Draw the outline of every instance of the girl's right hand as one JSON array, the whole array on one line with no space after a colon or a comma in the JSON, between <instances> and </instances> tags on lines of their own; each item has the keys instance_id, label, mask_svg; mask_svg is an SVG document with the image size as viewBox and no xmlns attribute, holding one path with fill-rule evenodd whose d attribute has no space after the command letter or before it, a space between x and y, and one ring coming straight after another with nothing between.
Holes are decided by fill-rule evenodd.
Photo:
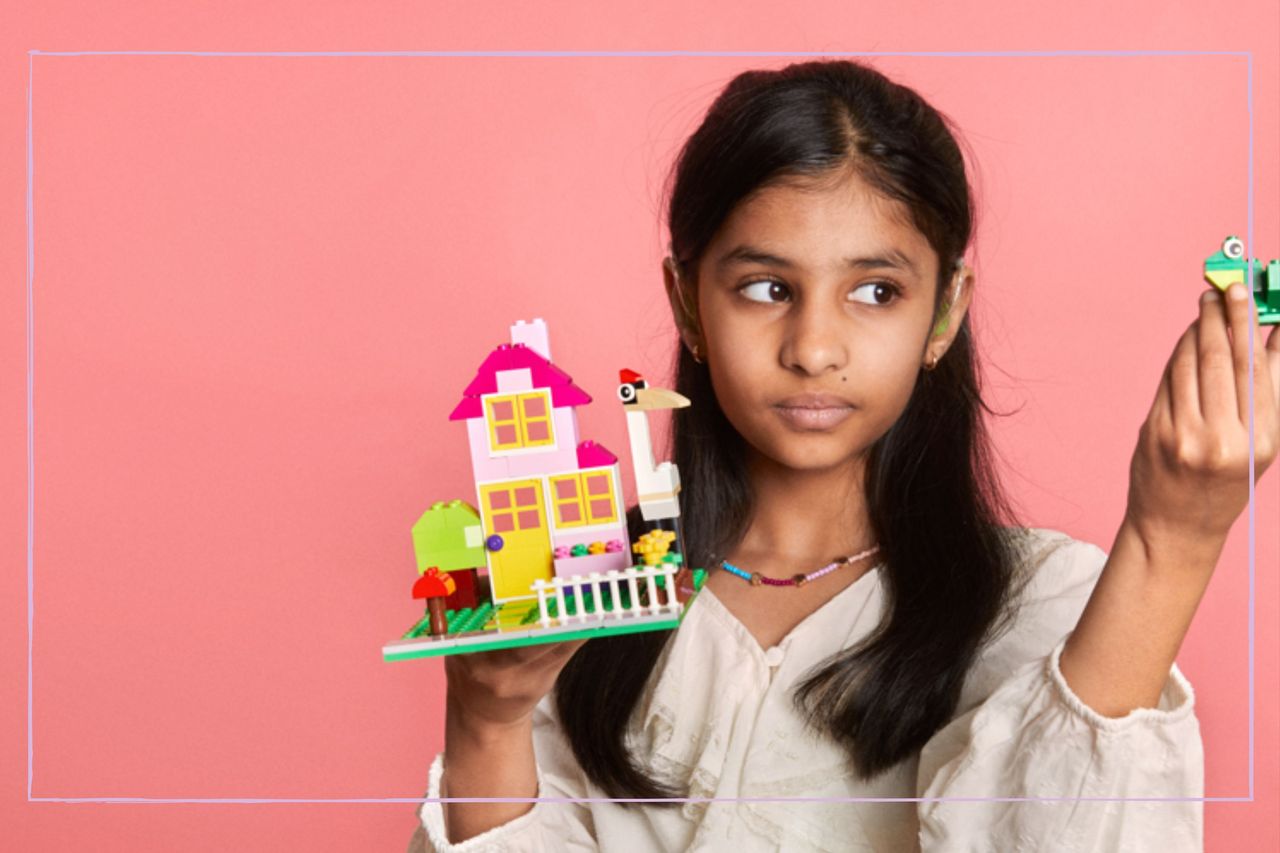
<instances>
[{"instance_id":1,"label":"girl's right hand","mask_svg":"<svg viewBox=\"0 0 1280 853\"><path fill-rule=\"evenodd\" d=\"M496 798L535 797L538 789L532 718L535 707L550 692L560 671L585 640L581 640L446 657L445 668L448 687L445 728L445 768L441 783L442 798ZM532 809L531 803L509 802L447 802L443 804L446 831L452 843L463 841L518 817Z\"/></svg>"},{"instance_id":2,"label":"girl's right hand","mask_svg":"<svg viewBox=\"0 0 1280 853\"><path fill-rule=\"evenodd\" d=\"M506 728L529 721L536 705L549 693L562 669L585 640L567 641L478 653L448 656L445 660L449 713L461 715L467 729Z\"/></svg>"}]
</instances>

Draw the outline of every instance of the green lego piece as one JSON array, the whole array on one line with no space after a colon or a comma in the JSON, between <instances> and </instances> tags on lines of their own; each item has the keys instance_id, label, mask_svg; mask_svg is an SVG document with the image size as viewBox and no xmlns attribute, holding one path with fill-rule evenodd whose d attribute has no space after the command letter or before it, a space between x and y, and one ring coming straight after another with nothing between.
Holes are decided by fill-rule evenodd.
<instances>
[{"instance_id":1,"label":"green lego piece","mask_svg":"<svg viewBox=\"0 0 1280 853\"><path fill-rule=\"evenodd\" d=\"M1246 285L1253 294L1260 325L1280 324L1280 259L1274 259L1264 266L1255 259L1252 263L1252 281L1245 280L1249 277L1249 263L1243 243L1238 237L1230 236L1224 240L1221 248L1204 261L1204 276L1206 281L1225 292L1233 282Z\"/></svg>"},{"instance_id":2,"label":"green lego piece","mask_svg":"<svg viewBox=\"0 0 1280 853\"><path fill-rule=\"evenodd\" d=\"M542 628L536 602L525 600L504 602L496 606L487 601L473 610L449 611L446 615L448 630L444 637L433 638L428 635L429 618L423 617L400 640L383 648L384 661L395 661L520 647L547 643L612 636L659 629L675 628L680 624L692 601L692 596L678 613L665 613L658 616L605 618L593 623L573 624L557 629ZM566 596L566 616L577 615L579 606L585 614L595 613L597 605L589 593L580 596ZM692 571L695 596L707 578L705 570L697 569ZM556 600L549 601L549 617L558 619ZM624 588L619 591L624 608L630 606L628 591ZM601 604L607 603L610 594L607 587L601 587ZM663 578L657 578L658 584L663 585Z\"/></svg>"},{"instance_id":3,"label":"green lego piece","mask_svg":"<svg viewBox=\"0 0 1280 853\"><path fill-rule=\"evenodd\" d=\"M620 635L666 628L677 628L683 617L683 611L664 620L642 621L613 621L584 625L581 629L563 632L535 632L514 636L504 637L494 631L492 641L473 641L464 646L450 646L441 648L421 647L399 652L384 649L384 661L393 661L446 656L452 654L498 650L549 643Z\"/></svg>"},{"instance_id":4,"label":"green lego piece","mask_svg":"<svg viewBox=\"0 0 1280 853\"><path fill-rule=\"evenodd\" d=\"M435 566L444 571L456 571L484 566L486 562L480 518L475 508L460 499L447 502L435 502L413 526L412 533L418 572L423 574L429 566ZM468 545L468 530L471 530L471 540L475 545Z\"/></svg>"}]
</instances>

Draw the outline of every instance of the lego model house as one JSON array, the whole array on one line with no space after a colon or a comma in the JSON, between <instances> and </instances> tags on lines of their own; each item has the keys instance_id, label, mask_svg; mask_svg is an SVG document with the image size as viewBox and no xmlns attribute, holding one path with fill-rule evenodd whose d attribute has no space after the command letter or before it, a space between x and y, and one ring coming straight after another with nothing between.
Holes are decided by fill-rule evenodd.
<instances>
[{"instance_id":1,"label":"lego model house","mask_svg":"<svg viewBox=\"0 0 1280 853\"><path fill-rule=\"evenodd\" d=\"M690 401L674 392L652 387L637 373L621 370L617 396L625 412L641 516L649 529L633 543L628 540L619 459L600 444L580 439L576 409L592 399L551 361L546 324L539 319L510 326L510 342L496 346L482 362L449 419L465 423L479 509L461 500L434 502L412 528L418 575L412 596L426 601L427 613L405 635L383 647L384 659L393 660L505 648L541 642L676 627L706 573L684 567L679 538L679 476L674 464L654 461L647 418L650 411L686 407Z\"/></svg>"},{"instance_id":2,"label":"lego model house","mask_svg":"<svg viewBox=\"0 0 1280 853\"><path fill-rule=\"evenodd\" d=\"M511 342L496 347L481 364L449 419L466 422L493 601L498 602L531 597L534 582L540 580L627 568L630 562L618 458L601 445L579 439L576 407L592 402L590 397L551 362L546 324L540 319L511 325Z\"/></svg>"}]
</instances>

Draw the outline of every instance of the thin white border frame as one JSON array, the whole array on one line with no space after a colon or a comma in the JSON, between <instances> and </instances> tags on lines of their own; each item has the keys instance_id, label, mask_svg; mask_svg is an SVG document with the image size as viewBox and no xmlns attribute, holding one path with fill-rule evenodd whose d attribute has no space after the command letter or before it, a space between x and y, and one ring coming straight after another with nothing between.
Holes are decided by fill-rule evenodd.
<instances>
[{"instance_id":1,"label":"thin white border frame","mask_svg":"<svg viewBox=\"0 0 1280 853\"><path fill-rule=\"evenodd\" d=\"M1249 340L1249 584L1248 629L1249 716L1248 797L1116 798L1068 797L814 798L675 798L669 799L535 798L226 798L33 797L34 749L33 712L34 560L34 202L33 94L35 56L171 56L307 58L316 57L823 57L1009 57L1235 56L1247 58L1248 152L1246 258L1251 279L1254 229L1254 159L1253 51L1142 50L970 51L435 51L272 51L250 52L186 51L44 51L28 50L27 123L27 313L27 590L28 641L27 694L27 802L90 803L395 803L462 802L936 802L956 801L995 802L1057 801L1150 802L1253 802L1255 798L1255 694L1256 534L1253 371L1254 340Z\"/></svg>"}]
</instances>

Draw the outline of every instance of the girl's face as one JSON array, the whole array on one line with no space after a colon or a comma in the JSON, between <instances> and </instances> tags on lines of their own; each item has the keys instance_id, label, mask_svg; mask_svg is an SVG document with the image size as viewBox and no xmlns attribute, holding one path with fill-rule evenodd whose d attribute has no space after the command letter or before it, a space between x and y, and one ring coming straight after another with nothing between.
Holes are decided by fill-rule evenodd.
<instances>
[{"instance_id":1,"label":"girl's face","mask_svg":"<svg viewBox=\"0 0 1280 853\"><path fill-rule=\"evenodd\" d=\"M716 396L727 417L759 457L789 469L818 470L855 464L904 411L925 359L942 353L959 328L972 289L967 281L951 311L949 329L926 349L934 323L934 299L939 260L923 235L911 225L905 205L886 199L853 174L836 182L786 182L763 189L737 206L703 254L695 276L700 329L684 328L686 342L698 344L709 368Z\"/></svg>"}]
</instances>

